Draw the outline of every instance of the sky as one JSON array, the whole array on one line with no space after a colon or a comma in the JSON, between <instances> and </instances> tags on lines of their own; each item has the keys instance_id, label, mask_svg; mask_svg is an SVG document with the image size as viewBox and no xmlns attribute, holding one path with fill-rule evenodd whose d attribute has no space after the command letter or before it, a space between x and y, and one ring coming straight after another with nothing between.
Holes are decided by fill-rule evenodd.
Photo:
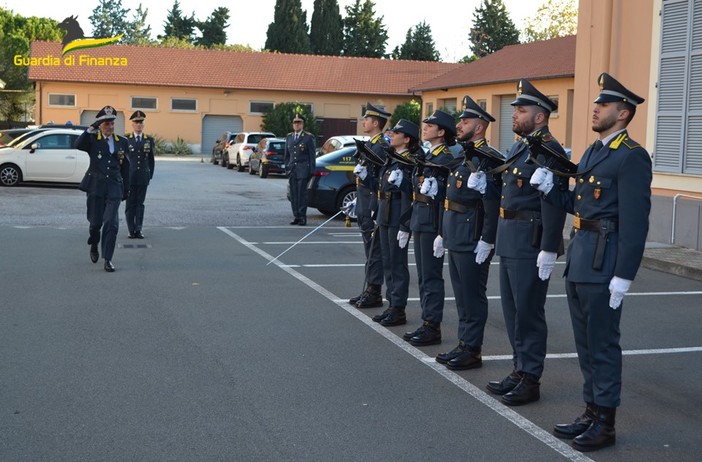
<instances>
[{"instance_id":1,"label":"sky","mask_svg":"<svg viewBox=\"0 0 702 462\"><path fill-rule=\"evenodd\" d=\"M483 0L434 0L427 2L409 2L405 0L374 0L376 14L382 16L388 32L387 54L404 42L407 31L424 20L431 28L436 48L445 62L454 62L471 53L468 36L473 20L473 13ZM268 26L273 20L275 0L180 0L180 10L187 15L194 13L197 20L205 20L217 7L224 6L230 9L229 26L227 30L227 43L248 45L257 50L264 48ZM92 27L89 20L93 10L98 4L98 0L41 2L22 0L0 0L0 6L23 16L51 17L59 22L75 14L86 36L92 35ZM147 18L153 37L163 34L163 27L168 11L172 8L174 0L147 2L136 0L122 0L122 6L131 10L127 17L132 20L132 15L141 3L148 11ZM502 0L518 30L523 30L525 19L532 16L542 1ZM313 10L314 0L301 0L302 8L307 11L307 22L309 26ZM338 0L341 16L346 16L345 7L353 4L355 0ZM407 7L413 3L417 5L413 10Z\"/></svg>"}]
</instances>

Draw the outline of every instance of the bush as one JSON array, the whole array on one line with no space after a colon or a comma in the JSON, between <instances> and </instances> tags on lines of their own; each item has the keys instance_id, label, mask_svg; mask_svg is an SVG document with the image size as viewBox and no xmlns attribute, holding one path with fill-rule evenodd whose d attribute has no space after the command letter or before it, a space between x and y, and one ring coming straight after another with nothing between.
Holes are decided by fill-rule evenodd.
<instances>
[{"instance_id":1,"label":"bush","mask_svg":"<svg viewBox=\"0 0 702 462\"><path fill-rule=\"evenodd\" d=\"M185 142L182 138L178 137L175 142L172 143L170 147L171 147L170 151L176 155L190 155L193 153L192 149L189 144Z\"/></svg>"},{"instance_id":2,"label":"bush","mask_svg":"<svg viewBox=\"0 0 702 462\"><path fill-rule=\"evenodd\" d=\"M154 155L161 155L167 153L169 147L167 142L163 138L159 136L153 135L154 141Z\"/></svg>"},{"instance_id":3,"label":"bush","mask_svg":"<svg viewBox=\"0 0 702 462\"><path fill-rule=\"evenodd\" d=\"M393 127L401 119L406 119L420 126L421 112L421 106L419 102L415 100L411 100L411 101L398 105L393 112L388 128Z\"/></svg>"},{"instance_id":4,"label":"bush","mask_svg":"<svg viewBox=\"0 0 702 462\"><path fill-rule=\"evenodd\" d=\"M279 103L272 108L264 112L263 118L261 126L262 130L274 133L278 136L283 137L292 131L292 120L296 113L300 113L305 119L304 130L310 132L316 137L319 133L319 125L315 118L314 114L309 110L309 106L299 103L291 102Z\"/></svg>"}]
</instances>

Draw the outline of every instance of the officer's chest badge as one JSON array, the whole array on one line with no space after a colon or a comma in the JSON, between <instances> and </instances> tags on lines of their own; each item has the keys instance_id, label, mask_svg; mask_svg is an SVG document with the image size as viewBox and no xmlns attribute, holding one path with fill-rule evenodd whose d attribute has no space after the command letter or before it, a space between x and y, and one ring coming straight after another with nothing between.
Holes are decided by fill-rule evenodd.
<instances>
[{"instance_id":1,"label":"officer's chest badge","mask_svg":"<svg viewBox=\"0 0 702 462\"><path fill-rule=\"evenodd\" d=\"M461 188L463 183L462 184L462 179L457 179L456 182L456 187L460 189Z\"/></svg>"},{"instance_id":2,"label":"officer's chest badge","mask_svg":"<svg viewBox=\"0 0 702 462\"><path fill-rule=\"evenodd\" d=\"M598 200L601 196L601 188L598 187L594 189L593 195L595 200Z\"/></svg>"},{"instance_id":3,"label":"officer's chest badge","mask_svg":"<svg viewBox=\"0 0 702 462\"><path fill-rule=\"evenodd\" d=\"M593 176L591 176L588 181L590 182L588 183L594 183L595 179L595 177Z\"/></svg>"},{"instance_id":4,"label":"officer's chest badge","mask_svg":"<svg viewBox=\"0 0 702 462\"><path fill-rule=\"evenodd\" d=\"M517 186L517 187L521 189L523 186L523 180L522 178L518 178L516 182Z\"/></svg>"},{"instance_id":5,"label":"officer's chest badge","mask_svg":"<svg viewBox=\"0 0 702 462\"><path fill-rule=\"evenodd\" d=\"M518 173L518 168L516 167L515 166L512 173L515 175L519 174Z\"/></svg>"}]
</instances>

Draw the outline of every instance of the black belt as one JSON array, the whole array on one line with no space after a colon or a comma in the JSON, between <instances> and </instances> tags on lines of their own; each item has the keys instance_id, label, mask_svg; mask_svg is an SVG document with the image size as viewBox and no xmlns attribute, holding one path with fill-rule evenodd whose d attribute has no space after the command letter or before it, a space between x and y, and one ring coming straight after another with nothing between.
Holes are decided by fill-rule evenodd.
<instances>
[{"instance_id":1,"label":"black belt","mask_svg":"<svg viewBox=\"0 0 702 462\"><path fill-rule=\"evenodd\" d=\"M592 268L598 271L602 269L604 256L608 234L617 231L617 223L618 222L606 219L586 219L576 216L574 219L573 227L577 230L597 232L599 233L594 255L593 258Z\"/></svg>"},{"instance_id":2,"label":"black belt","mask_svg":"<svg viewBox=\"0 0 702 462\"><path fill-rule=\"evenodd\" d=\"M511 210L505 209L501 207L500 210L500 217L507 220L513 219L520 220L532 220L536 218L540 218L540 212L531 211Z\"/></svg>"},{"instance_id":3,"label":"black belt","mask_svg":"<svg viewBox=\"0 0 702 462\"><path fill-rule=\"evenodd\" d=\"M459 213L466 213L470 210L480 206L481 202L482 201L476 200L469 201L465 203L461 203L449 200L445 198L444 205L445 210L453 211Z\"/></svg>"},{"instance_id":4,"label":"black belt","mask_svg":"<svg viewBox=\"0 0 702 462\"><path fill-rule=\"evenodd\" d=\"M378 191L378 199L380 200L384 200L401 199L401 193L399 192L386 192Z\"/></svg>"},{"instance_id":5,"label":"black belt","mask_svg":"<svg viewBox=\"0 0 702 462\"><path fill-rule=\"evenodd\" d=\"M433 199L429 196L419 193L415 191L413 194L413 201L418 202L430 205L433 204Z\"/></svg>"}]
</instances>

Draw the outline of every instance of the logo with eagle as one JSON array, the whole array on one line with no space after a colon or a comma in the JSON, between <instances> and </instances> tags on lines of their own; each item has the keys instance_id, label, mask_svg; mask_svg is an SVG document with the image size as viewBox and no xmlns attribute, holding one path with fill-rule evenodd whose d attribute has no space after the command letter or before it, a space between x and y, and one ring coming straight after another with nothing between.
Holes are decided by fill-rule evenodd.
<instances>
[{"instance_id":1,"label":"logo with eagle","mask_svg":"<svg viewBox=\"0 0 702 462\"><path fill-rule=\"evenodd\" d=\"M62 56L68 53L76 50L99 47L116 43L123 37L123 34L108 38L103 38L85 37L84 33L77 20L77 16L69 16L57 26L67 32L62 42L63 47L62 52Z\"/></svg>"}]
</instances>

